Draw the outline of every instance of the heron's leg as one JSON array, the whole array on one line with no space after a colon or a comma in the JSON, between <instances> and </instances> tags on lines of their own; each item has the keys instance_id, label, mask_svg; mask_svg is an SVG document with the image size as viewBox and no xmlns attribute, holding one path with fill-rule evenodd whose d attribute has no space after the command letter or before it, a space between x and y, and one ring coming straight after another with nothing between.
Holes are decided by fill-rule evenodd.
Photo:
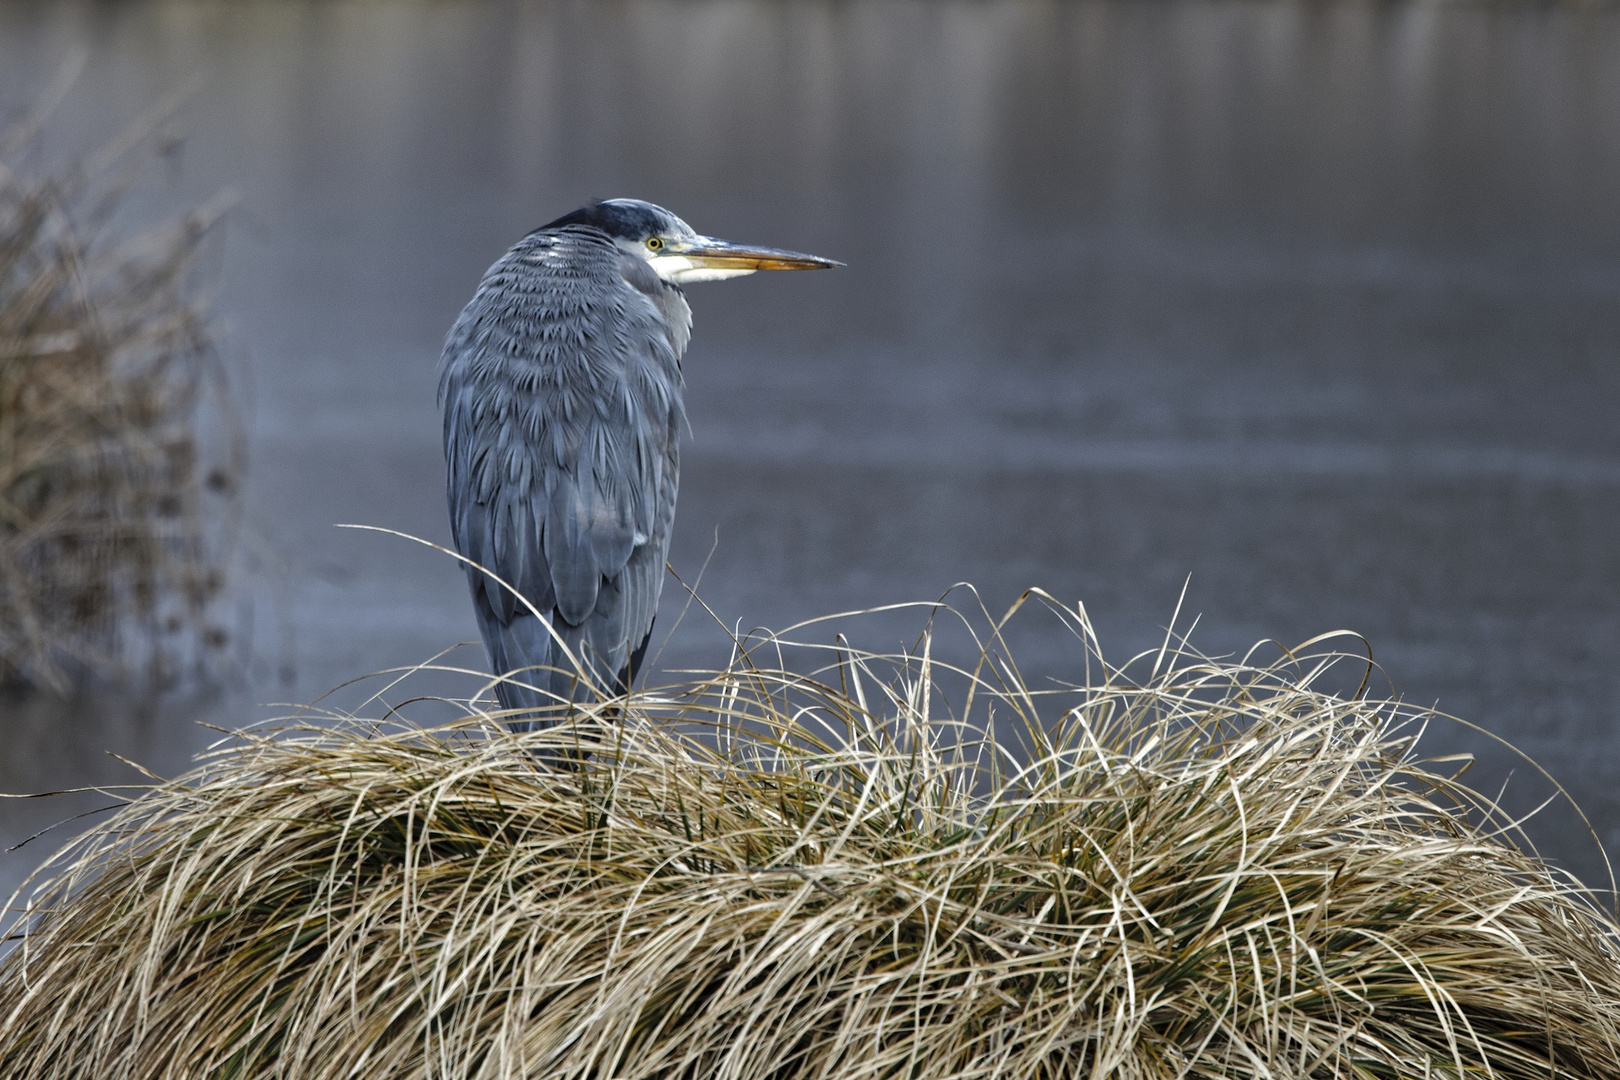
<instances>
[{"instance_id":1,"label":"heron's leg","mask_svg":"<svg viewBox=\"0 0 1620 1080\"><path fill-rule=\"evenodd\" d=\"M641 643L632 651L625 669L621 676L621 687L624 693L628 693L630 687L640 670L650 643L652 629L656 622L656 616L648 629Z\"/></svg>"},{"instance_id":2,"label":"heron's leg","mask_svg":"<svg viewBox=\"0 0 1620 1080\"><path fill-rule=\"evenodd\" d=\"M634 677L634 666L633 661L621 670L615 679L616 689L621 698L625 698L629 695ZM621 721L625 719L626 711L625 706L621 705L612 714L614 719Z\"/></svg>"},{"instance_id":3,"label":"heron's leg","mask_svg":"<svg viewBox=\"0 0 1620 1080\"><path fill-rule=\"evenodd\" d=\"M622 667L614 681L614 687L619 693L620 698L630 697L630 689L635 683L635 675L642 670L642 662L646 657L646 647L653 638L653 627L647 625L646 634L630 656L630 661ZM624 711L619 710L619 719L624 719Z\"/></svg>"}]
</instances>

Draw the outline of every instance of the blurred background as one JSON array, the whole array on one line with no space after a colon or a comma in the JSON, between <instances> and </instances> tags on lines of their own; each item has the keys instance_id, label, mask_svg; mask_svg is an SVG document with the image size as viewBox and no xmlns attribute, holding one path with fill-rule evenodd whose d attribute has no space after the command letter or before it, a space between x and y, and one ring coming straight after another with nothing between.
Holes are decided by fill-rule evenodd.
<instances>
[{"instance_id":1,"label":"blurred background","mask_svg":"<svg viewBox=\"0 0 1620 1080\"><path fill-rule=\"evenodd\" d=\"M1086 606L1112 658L1158 646L1187 582L1179 626L1211 654L1348 627L1371 642L1382 691L1459 715L1525 750L1572 791L1606 844L1620 833L1620 11L1586 5L1165 0L655 0L13 3L0 6L0 118L25 115L72 55L86 63L31 150L43 167L103 148L167 94L191 92L157 132L164 153L113 222L178 213L233 189L237 205L210 255L213 326L246 433L239 567L218 601L222 660L158 693L128 680L0 695L0 791L23 792L138 780L109 750L169 776L227 727L274 715L367 671L416 663L476 634L460 570L429 548L332 525L365 522L448 543L434 369L444 334L487 266L519 235L595 197L636 196L666 205L702 232L840 258L847 270L692 286L695 338L685 363L690 421L672 563L726 622L777 627L825 612L935 597L965 580L998 612L1031 585ZM1479 754L1471 782L1527 812L1552 788L1484 735L1436 723L1424 747ZM660 669L725 662L726 637L670 583L654 640ZM1542 851L1596 884L1607 879L1599 850L1574 813L1552 806L1528 825ZM92 794L0 804L0 847L109 800ZM1032 674L1072 676L1078 650L1037 622L1013 642ZM0 891L9 891L66 833L0 855ZM923 623L905 611L867 627L872 647L899 648Z\"/></svg>"}]
</instances>

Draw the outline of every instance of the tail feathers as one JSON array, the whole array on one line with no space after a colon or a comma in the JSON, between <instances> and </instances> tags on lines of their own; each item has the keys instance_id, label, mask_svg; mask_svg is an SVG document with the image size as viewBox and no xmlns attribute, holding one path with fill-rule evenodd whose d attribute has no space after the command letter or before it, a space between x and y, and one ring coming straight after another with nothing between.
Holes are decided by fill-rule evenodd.
<instances>
[{"instance_id":1,"label":"tail feathers","mask_svg":"<svg viewBox=\"0 0 1620 1080\"><path fill-rule=\"evenodd\" d=\"M495 675L504 676L494 687L503 710L542 713L534 719L514 719L507 722L514 731L526 731L549 726L559 719L559 703L595 701L599 691L612 695L627 690L630 674L630 649L622 642L616 648L600 649L591 639L588 627L572 627L556 619L559 635L578 662L586 667L588 678L582 678L570 657L559 648L549 628L533 614L522 614L503 624L484 603L478 603L480 627Z\"/></svg>"},{"instance_id":2,"label":"tail feathers","mask_svg":"<svg viewBox=\"0 0 1620 1080\"><path fill-rule=\"evenodd\" d=\"M501 709L535 713L543 710L554 717L558 702L573 699L565 686L561 695L556 694L557 673L547 670L553 663L554 644L544 624L533 615L521 615L504 625L491 618L482 627L493 674L504 677L494 687ZM549 725L546 719L507 721L514 731L526 731Z\"/></svg>"}]
</instances>

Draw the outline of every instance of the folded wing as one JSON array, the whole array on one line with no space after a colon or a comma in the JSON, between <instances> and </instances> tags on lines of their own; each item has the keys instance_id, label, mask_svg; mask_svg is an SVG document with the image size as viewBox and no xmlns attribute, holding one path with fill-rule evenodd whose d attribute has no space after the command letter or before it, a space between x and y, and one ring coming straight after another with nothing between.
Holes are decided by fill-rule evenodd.
<instances>
[{"instance_id":1,"label":"folded wing","mask_svg":"<svg viewBox=\"0 0 1620 1080\"><path fill-rule=\"evenodd\" d=\"M561 675L536 671L523 680L536 688L503 687L502 703L517 709L582 696L570 666L538 619L545 619L605 689L613 689L650 631L658 602L674 509L682 412L679 356L687 327L672 327L668 299L653 291L659 283L593 229L565 228L531 233L493 267L447 338L440 374L452 534L458 550L512 586L511 591L475 569L468 575L496 674L527 668L564 667Z\"/></svg>"}]
</instances>

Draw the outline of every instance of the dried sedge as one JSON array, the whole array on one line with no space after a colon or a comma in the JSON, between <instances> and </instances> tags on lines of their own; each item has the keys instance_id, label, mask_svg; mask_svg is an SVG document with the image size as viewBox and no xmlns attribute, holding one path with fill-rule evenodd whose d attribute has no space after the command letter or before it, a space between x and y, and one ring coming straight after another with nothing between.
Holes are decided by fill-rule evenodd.
<instances>
[{"instance_id":1,"label":"dried sedge","mask_svg":"<svg viewBox=\"0 0 1620 1080\"><path fill-rule=\"evenodd\" d=\"M20 916L0 972L0 1072L17 1080L185 1077L386 1078L980 1078L1609 1077L1620 1075L1620 977L1615 926L1571 883L1513 844L1494 806L1413 757L1416 710L1317 689L1336 658L1325 641L1278 664L1220 663L1171 647L1140 686L1102 662L1082 610L1064 616L1088 647L1083 686L1038 692L1023 684L992 621L976 665L943 664L930 637L908 657L836 652L818 675L758 663L781 640L748 643L729 667L589 712L548 731L514 737L473 704L466 720L432 730L336 715L235 737L177 781L156 784L49 864ZM548 753L571 767L537 769Z\"/></svg>"}]
</instances>

